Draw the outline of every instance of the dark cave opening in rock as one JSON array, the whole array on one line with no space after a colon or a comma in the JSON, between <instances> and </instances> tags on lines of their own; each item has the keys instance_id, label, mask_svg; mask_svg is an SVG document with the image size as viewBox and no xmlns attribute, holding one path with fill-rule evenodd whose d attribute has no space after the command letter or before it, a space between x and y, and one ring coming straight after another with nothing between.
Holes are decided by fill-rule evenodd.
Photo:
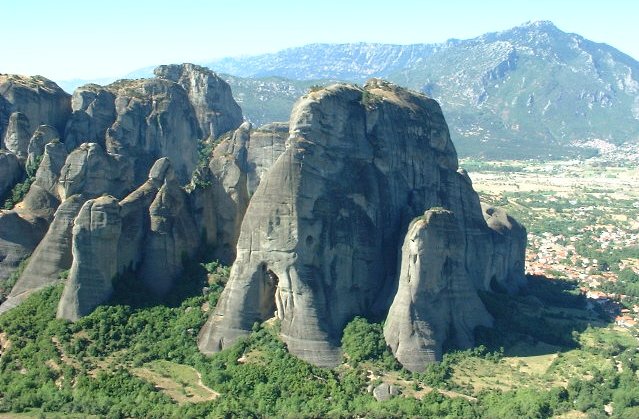
<instances>
[{"instance_id":1,"label":"dark cave opening in rock","mask_svg":"<svg viewBox=\"0 0 639 419\"><path fill-rule=\"evenodd\" d=\"M260 292L260 311L263 322L273 317L278 317L276 299L276 292L279 282L278 276L264 264L261 268L262 273L261 277Z\"/></svg>"}]
</instances>

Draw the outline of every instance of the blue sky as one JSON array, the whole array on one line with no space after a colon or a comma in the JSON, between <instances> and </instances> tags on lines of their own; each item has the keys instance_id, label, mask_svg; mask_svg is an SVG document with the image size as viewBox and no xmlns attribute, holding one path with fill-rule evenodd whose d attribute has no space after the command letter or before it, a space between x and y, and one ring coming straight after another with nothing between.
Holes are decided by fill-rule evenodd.
<instances>
[{"instance_id":1,"label":"blue sky","mask_svg":"<svg viewBox=\"0 0 639 419\"><path fill-rule=\"evenodd\" d=\"M120 76L143 67L164 63L201 62L220 57L272 52L285 48L317 42L343 43L348 42L425 43L442 42L450 38L470 38L489 32L504 30L530 20L552 20L561 30L577 33L596 42L606 42L639 60L639 0L465 0L384 0L327 0L308 2L301 0L170 1L130 0L95 1L89 0L0 0L2 19L0 27L0 73L40 74L56 80Z\"/></svg>"}]
</instances>

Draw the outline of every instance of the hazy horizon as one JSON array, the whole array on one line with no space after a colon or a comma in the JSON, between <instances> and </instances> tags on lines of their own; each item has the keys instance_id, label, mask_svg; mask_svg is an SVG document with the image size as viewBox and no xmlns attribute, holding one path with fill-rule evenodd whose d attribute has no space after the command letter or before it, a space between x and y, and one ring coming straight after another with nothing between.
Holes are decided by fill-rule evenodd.
<instances>
[{"instance_id":1,"label":"hazy horizon","mask_svg":"<svg viewBox=\"0 0 639 419\"><path fill-rule=\"evenodd\" d=\"M37 74L56 80L113 78L153 65L188 62L201 63L221 58L270 53L314 43L353 43L357 42L399 44L440 43L452 38L469 39L486 33L506 30L529 21L550 20L562 31L576 33L590 40L608 44L636 59L639 55L638 34L634 22L639 6L630 0L615 0L607 2L569 0L558 2L548 0L513 2L498 0L487 0L482 2L454 1L438 4L409 0L398 0L388 4L359 0L344 2L329 0L312 9L297 2L285 1L266 2L248 1L242 3L190 1L177 7L169 7L173 3L145 0L130 3L120 0L109 2L108 6L73 0L61 4L35 0L24 0L4 4L5 22L0 28L3 39L12 39L4 45L0 73Z\"/></svg>"}]
</instances>

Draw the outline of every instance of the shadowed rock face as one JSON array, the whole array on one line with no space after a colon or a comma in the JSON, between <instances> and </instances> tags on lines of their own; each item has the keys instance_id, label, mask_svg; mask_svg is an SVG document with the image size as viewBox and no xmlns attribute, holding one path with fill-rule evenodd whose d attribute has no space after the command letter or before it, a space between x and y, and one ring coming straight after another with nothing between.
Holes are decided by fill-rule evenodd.
<instances>
[{"instance_id":1,"label":"shadowed rock face","mask_svg":"<svg viewBox=\"0 0 639 419\"><path fill-rule=\"evenodd\" d=\"M262 179L284 150L284 145L289 132L287 127L284 131L280 124L272 124L252 131L250 123L243 123L240 127L221 141L214 150L207 169L203 175L211 185L205 190L195 190L193 196L202 210L198 210L198 217L203 223L199 228L205 230L209 238L214 238L214 258L226 264L232 264L235 259L237 242L244 214L251 198ZM207 214L215 216L207 220ZM204 210L204 206L215 210Z\"/></svg>"},{"instance_id":2,"label":"shadowed rock face","mask_svg":"<svg viewBox=\"0 0 639 419\"><path fill-rule=\"evenodd\" d=\"M188 198L177 182L169 160L163 157L153 165L147 181L121 201L111 196L105 196L86 201L74 222L72 233L73 262L58 309L58 317L74 321L90 313L97 305L107 302L113 291L113 280L117 275L129 270L137 273L139 279L147 285L150 291L160 294L167 293L182 270L182 257L192 257L199 244L199 239L195 232L195 223L188 205Z\"/></svg>"},{"instance_id":3,"label":"shadowed rock face","mask_svg":"<svg viewBox=\"0 0 639 419\"><path fill-rule=\"evenodd\" d=\"M201 242L189 205L188 197L174 179L167 179L161 187L148 210L150 219L149 228L142 247L143 262L137 274L151 291L161 295L166 294L183 269L184 258L192 258Z\"/></svg>"},{"instance_id":4,"label":"shadowed rock face","mask_svg":"<svg viewBox=\"0 0 639 419\"><path fill-rule=\"evenodd\" d=\"M482 303L464 265L465 257L464 237L455 220L452 212L441 209L430 210L411 224L403 244L398 289L388 314L384 329L384 336L394 355L403 366L411 371L423 371L426 364L441 360L443 343L447 341L461 348L469 347L474 343L473 331L476 326L492 326L492 320Z\"/></svg>"},{"instance_id":5,"label":"shadowed rock face","mask_svg":"<svg viewBox=\"0 0 639 419\"><path fill-rule=\"evenodd\" d=\"M117 273L117 245L121 230L120 208L116 199L108 195L94 200L89 200L84 204L75 220L72 231L73 237L73 246L72 250L73 260L68 279L58 308L58 317L74 321L85 315L89 314L97 305L105 301L111 295L113 290L112 281Z\"/></svg>"},{"instance_id":6,"label":"shadowed rock face","mask_svg":"<svg viewBox=\"0 0 639 419\"><path fill-rule=\"evenodd\" d=\"M492 273L487 279L491 282L484 282L483 289L493 289L498 286L511 293L516 292L518 288L525 284L526 280L524 273L525 267L525 252L527 241L527 234L526 229L513 218L507 214L505 210L482 203L482 212L487 224L492 231L493 252L490 262Z\"/></svg>"},{"instance_id":7,"label":"shadowed rock face","mask_svg":"<svg viewBox=\"0 0 639 419\"><path fill-rule=\"evenodd\" d=\"M10 118L15 113L20 113L21 117L13 116L20 119L20 124L26 138L26 144L20 145L26 153L29 139L40 125L48 125L54 128L59 132L63 132L67 120L71 114L70 96L53 82L41 76L25 77L26 76L0 74L0 140L7 137L7 130Z\"/></svg>"},{"instance_id":8,"label":"shadowed rock face","mask_svg":"<svg viewBox=\"0 0 639 419\"><path fill-rule=\"evenodd\" d=\"M282 336L291 352L315 364L329 366L341 361L338 344L344 325L356 315L385 316L397 289L398 251L411 220L429 208L437 206L448 208L456 214L453 223L461 233L458 246L471 248L472 256L459 253L461 269L469 271L482 264L473 258L492 254L491 233L483 218L478 198L466 176L457 172L457 158L441 111L436 101L374 79L362 89L347 85L336 85L308 95L298 102L292 112L287 148L261 182L252 198L243 221L237 247L237 258L217 308L201 331L199 347L205 354L223 349L248 332L254 322L277 316L282 322ZM484 280L483 271L467 281L472 289Z\"/></svg>"},{"instance_id":9,"label":"shadowed rock face","mask_svg":"<svg viewBox=\"0 0 639 419\"><path fill-rule=\"evenodd\" d=\"M181 65L165 65L157 67L153 72L158 78L170 80L179 84L187 93L191 104L195 112L200 130L200 139L215 138L238 127L243 121L241 109L234 99L230 88L228 84L207 68L191 64L183 64Z\"/></svg>"},{"instance_id":10,"label":"shadowed rock face","mask_svg":"<svg viewBox=\"0 0 639 419\"><path fill-rule=\"evenodd\" d=\"M12 153L6 150L0 150L0 199L6 196L14 185L19 181L22 175L22 170L17 157Z\"/></svg>"},{"instance_id":11,"label":"shadowed rock face","mask_svg":"<svg viewBox=\"0 0 639 419\"><path fill-rule=\"evenodd\" d=\"M182 270L182 259L193 255L200 245L200 229L209 228L212 233L206 244L214 245L217 238L215 226L219 210L211 194L192 198L180 187L188 182L197 163L198 140L237 128L242 122L241 111L233 99L228 85L208 69L187 64L157 70L160 77L146 80L122 80L108 86L88 85L77 89L72 98L51 82L43 78L0 75L0 148L7 146L14 151L2 150L2 156L8 163L3 165L2 192L6 193L24 174L25 161L32 163L42 156L35 180L25 198L12 212L0 214L0 281L5 279L21 260L34 253L0 312L11 308L36 289L58 282L60 272L69 268L74 260L91 260L92 246L103 241L100 231L89 228L78 230L78 241L88 246L77 246L77 256L72 256L73 226L79 210L87 200L109 195L120 201L122 230L117 244L109 243L117 250L116 263L118 273L132 269L156 292L164 294ZM71 309L78 317L97 301L105 301L107 292L95 292L96 300L92 302L76 293L78 303ZM82 285L92 275L83 262L79 262L72 280ZM201 216L195 220L191 201L201 203ZM107 289L85 284L85 289ZM227 191L222 188L221 195L227 196ZM111 277L110 270L103 278ZM237 231L230 234L237 239Z\"/></svg>"},{"instance_id":12,"label":"shadowed rock face","mask_svg":"<svg viewBox=\"0 0 639 419\"><path fill-rule=\"evenodd\" d=\"M65 130L65 143L70 152L84 142L94 142L100 144L110 153L122 155L131 161L134 168L134 184L138 185L145 181L144 177L157 158L168 157L171 161L179 182L183 184L188 181L197 163L197 141L237 128L242 122L241 110L233 98L229 86L208 69L190 64L159 66L155 72L158 78L137 80L121 80L104 87L90 84L79 88L75 91L72 99L73 113Z\"/></svg>"},{"instance_id":13,"label":"shadowed rock face","mask_svg":"<svg viewBox=\"0 0 639 419\"><path fill-rule=\"evenodd\" d=\"M60 282L60 273L70 268L72 263L71 244L73 221L87 198L81 195L74 195L69 197L58 207L53 220L46 233L34 251L24 271L11 291L7 299L0 307L0 314L18 305L32 293L37 290Z\"/></svg>"}]
</instances>

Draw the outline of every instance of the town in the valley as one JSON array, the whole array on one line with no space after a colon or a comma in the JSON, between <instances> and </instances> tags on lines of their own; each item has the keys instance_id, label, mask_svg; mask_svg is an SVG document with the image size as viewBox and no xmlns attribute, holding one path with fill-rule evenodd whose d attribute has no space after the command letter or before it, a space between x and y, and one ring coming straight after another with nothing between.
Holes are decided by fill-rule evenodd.
<instances>
[{"instance_id":1,"label":"town in the valley","mask_svg":"<svg viewBox=\"0 0 639 419\"><path fill-rule=\"evenodd\" d=\"M637 165L639 154L635 148L625 149L603 149L598 157L560 161L525 161L493 162L465 159L460 164L467 169L482 200L505 207L528 231L528 247L526 257L526 270L527 274L574 282L588 299L588 306L606 314L616 325L639 337L639 170Z\"/></svg>"}]
</instances>

